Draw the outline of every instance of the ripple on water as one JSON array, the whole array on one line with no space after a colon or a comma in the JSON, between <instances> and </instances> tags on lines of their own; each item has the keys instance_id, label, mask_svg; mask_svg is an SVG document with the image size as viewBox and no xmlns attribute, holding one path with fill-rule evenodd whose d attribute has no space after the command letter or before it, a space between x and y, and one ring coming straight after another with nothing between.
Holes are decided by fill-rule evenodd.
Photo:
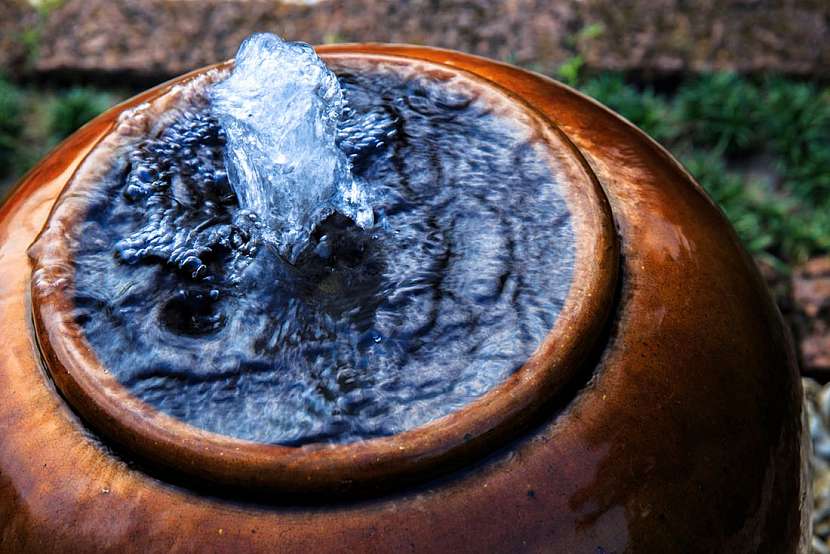
<instances>
[{"instance_id":1,"label":"ripple on water","mask_svg":"<svg viewBox=\"0 0 830 554\"><path fill-rule=\"evenodd\" d=\"M294 265L288 264L261 238L262 228L256 217L241 210L229 186L223 159L225 136L206 110L190 112L115 163L108 179L100 185L111 193L95 201L84 221L76 254L76 317L100 359L134 394L162 411L209 431L267 443L345 442L398 433L450 413L497 385L522 365L552 327L568 292L573 269L574 245L570 215L542 147L533 141L524 122L499 116L488 101L449 83L379 66L369 70L341 70L337 73L349 108L343 111L337 143L371 193L377 223L366 231L335 213L318 227Z\"/></svg>"}]
</instances>

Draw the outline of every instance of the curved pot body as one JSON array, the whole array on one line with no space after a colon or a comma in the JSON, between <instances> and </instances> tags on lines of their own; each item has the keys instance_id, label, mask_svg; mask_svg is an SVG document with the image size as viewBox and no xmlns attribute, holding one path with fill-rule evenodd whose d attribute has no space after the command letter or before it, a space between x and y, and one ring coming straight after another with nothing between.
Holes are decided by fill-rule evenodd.
<instances>
[{"instance_id":1,"label":"curved pot body","mask_svg":"<svg viewBox=\"0 0 830 554\"><path fill-rule=\"evenodd\" d=\"M102 398L85 388L83 357L64 345L66 329L52 324L60 305L31 292L32 268L26 252L45 225L62 192L86 157L111 133L121 112L170 93L176 83L196 78L206 69L148 91L99 117L67 140L30 172L0 212L0 331L7 347L0 368L0 552L326 552L330 551L423 552L795 552L805 547L806 489L800 380L788 335L760 276L721 212L665 150L607 109L556 82L517 68L454 52L417 47L382 45L337 45L318 49L325 61L362 56L429 63L469 75L522 104L570 154L572 180L582 183L573 201L596 227L596 240L584 243L593 263L577 270L575 284L583 311L563 321L555 344L540 356L553 360L564 343L575 355L549 362L513 389L500 391L471 416L441 420L439 426L351 450L290 452L253 450L223 462L235 443L176 443L182 435L140 425ZM33 256L35 266L61 253L41 241ZM546 370L565 366L567 378L547 380ZM311 485L292 485L306 475Z\"/></svg>"}]
</instances>

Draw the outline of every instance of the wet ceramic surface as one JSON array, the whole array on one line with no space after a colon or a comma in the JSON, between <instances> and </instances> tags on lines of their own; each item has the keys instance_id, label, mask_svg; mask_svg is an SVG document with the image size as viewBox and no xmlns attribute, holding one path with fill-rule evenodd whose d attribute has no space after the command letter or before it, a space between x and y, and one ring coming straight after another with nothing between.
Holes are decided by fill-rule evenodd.
<instances>
[{"instance_id":1,"label":"wet ceramic surface","mask_svg":"<svg viewBox=\"0 0 830 554\"><path fill-rule=\"evenodd\" d=\"M78 552L378 551L729 552L794 552L799 544L805 483L801 480L801 391L794 357L778 313L754 267L721 213L669 156L637 130L593 102L549 80L509 66L442 50L378 45L344 45L319 49L329 60L344 52L420 58L464 69L509 90L557 125L585 158L610 203L619 240L620 270L615 307L592 355L546 405L534 427L511 434L436 478L374 494L332 500L286 496L278 491L247 500L228 490L193 484L137 463L93 435L57 393L42 366L30 323L28 247L40 231L58 194L89 149L111 127L115 112L108 113L73 136L31 172L0 212L0 329L8 350L1 362L0 389L8 392L0 411L0 550L11 552L73 551Z\"/></svg>"}]
</instances>

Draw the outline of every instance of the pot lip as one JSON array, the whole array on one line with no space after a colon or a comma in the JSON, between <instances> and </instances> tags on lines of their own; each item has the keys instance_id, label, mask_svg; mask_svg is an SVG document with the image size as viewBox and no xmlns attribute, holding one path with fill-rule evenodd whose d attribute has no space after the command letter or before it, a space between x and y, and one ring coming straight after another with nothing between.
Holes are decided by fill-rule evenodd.
<instances>
[{"instance_id":1,"label":"pot lip","mask_svg":"<svg viewBox=\"0 0 830 554\"><path fill-rule=\"evenodd\" d=\"M452 59L442 64L425 58L429 48L412 47L405 55L385 53L379 44L325 46L317 50L326 62L373 61L420 65L470 80L488 94L497 94L510 99L512 106L524 112L544 142L554 170L560 174L560 192L569 207L574 232L575 256L570 290L554 326L528 361L507 379L453 413L395 435L342 444L312 444L296 447L253 442L205 431L159 411L135 397L101 364L73 317L71 245L69 229L84 213L84 197L74 185L95 185L96 153L103 163L113 152L101 153L101 144L114 133L140 132L127 120L121 119L102 136L66 184L38 238L28 250L32 267L31 302L34 331L46 368L62 395L91 427L151 465L203 482L262 492L333 494L361 488L388 489L403 481L424 478L471 461L528 428L563 387L574 379L594 351L612 309L618 273L619 249L610 205L586 160L555 123L514 94L483 76L499 70L499 63L451 51L451 56L476 61L482 68L481 74L452 66ZM166 109L189 83L216 78L232 61L191 72L155 90L135 112L151 121Z\"/></svg>"}]
</instances>

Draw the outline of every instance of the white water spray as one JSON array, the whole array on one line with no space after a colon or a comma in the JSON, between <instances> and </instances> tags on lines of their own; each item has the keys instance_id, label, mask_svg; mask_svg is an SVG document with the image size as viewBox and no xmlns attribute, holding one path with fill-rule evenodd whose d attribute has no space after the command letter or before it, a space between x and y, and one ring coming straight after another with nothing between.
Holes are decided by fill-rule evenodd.
<instances>
[{"instance_id":1,"label":"white water spray","mask_svg":"<svg viewBox=\"0 0 830 554\"><path fill-rule=\"evenodd\" d=\"M364 228L373 225L373 213L363 186L352 176L347 156L336 145L337 127L344 102L338 80L308 44L287 42L272 34L253 34L240 46L232 73L226 80L215 85L211 94L212 110L227 136L226 163L230 182L242 209L255 214L267 227L266 239L274 242L282 254L292 261L296 259L314 228L320 221L335 211L347 216Z\"/></svg>"}]
</instances>

